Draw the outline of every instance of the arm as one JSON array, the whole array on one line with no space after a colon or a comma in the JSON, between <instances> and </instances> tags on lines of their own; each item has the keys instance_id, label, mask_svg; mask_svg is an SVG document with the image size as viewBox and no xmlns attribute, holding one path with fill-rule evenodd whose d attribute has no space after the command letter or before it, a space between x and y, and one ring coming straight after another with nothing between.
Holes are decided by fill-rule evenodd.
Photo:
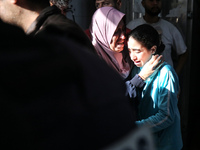
<instances>
[{"instance_id":1,"label":"arm","mask_svg":"<svg viewBox=\"0 0 200 150\"><path fill-rule=\"evenodd\" d=\"M136 88L143 88L145 84L144 80L137 74L130 80L125 82L127 88L126 92L127 93L125 94L130 96L130 98L135 98L137 96L136 92Z\"/></svg>"},{"instance_id":2,"label":"arm","mask_svg":"<svg viewBox=\"0 0 200 150\"><path fill-rule=\"evenodd\" d=\"M175 69L177 74L180 75L180 73L183 68L183 67L185 64L187 60L188 56L188 49L186 52L180 55L179 56L177 67Z\"/></svg>"},{"instance_id":3,"label":"arm","mask_svg":"<svg viewBox=\"0 0 200 150\"><path fill-rule=\"evenodd\" d=\"M172 124L173 124L177 114L178 114L178 109L177 104L178 102L177 97L178 87L177 82L178 84L178 79L176 75L172 75L174 74L170 71L164 71L159 77L158 87L154 87L159 89L154 93L154 101L156 101L155 108L157 107L158 111L153 115L147 118L136 122L136 124L141 125L146 125L150 127L150 129L151 127L153 132L157 132L162 130L168 127Z\"/></svg>"},{"instance_id":4,"label":"arm","mask_svg":"<svg viewBox=\"0 0 200 150\"><path fill-rule=\"evenodd\" d=\"M187 60L188 56L189 52L188 54L187 46L186 46L182 35L180 31L175 27L173 27L171 32L173 39L172 50L174 50L178 56L178 60L177 64L175 68L176 73L179 75L180 75L181 71L183 68Z\"/></svg>"}]
</instances>

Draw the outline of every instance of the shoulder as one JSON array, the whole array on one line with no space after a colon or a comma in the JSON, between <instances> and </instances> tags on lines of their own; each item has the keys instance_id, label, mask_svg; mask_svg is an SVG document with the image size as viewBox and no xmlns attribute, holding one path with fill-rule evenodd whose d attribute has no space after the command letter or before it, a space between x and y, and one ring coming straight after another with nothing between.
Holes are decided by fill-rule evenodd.
<instances>
[{"instance_id":1,"label":"shoulder","mask_svg":"<svg viewBox=\"0 0 200 150\"><path fill-rule=\"evenodd\" d=\"M162 19L160 20L161 26L162 27L168 28L171 32L173 35L174 31L178 31L177 27L172 23L166 20Z\"/></svg>"},{"instance_id":2,"label":"shoulder","mask_svg":"<svg viewBox=\"0 0 200 150\"><path fill-rule=\"evenodd\" d=\"M126 27L132 30L133 29L137 26L143 23L143 19L141 18L137 18L139 19L135 19L129 22Z\"/></svg>"},{"instance_id":3,"label":"shoulder","mask_svg":"<svg viewBox=\"0 0 200 150\"><path fill-rule=\"evenodd\" d=\"M166 62L164 62L161 67L160 70L160 72L167 72L173 69L171 65L170 65Z\"/></svg>"},{"instance_id":4,"label":"shoulder","mask_svg":"<svg viewBox=\"0 0 200 150\"><path fill-rule=\"evenodd\" d=\"M164 19L160 19L160 21L162 24L171 25L169 26L174 26L172 23Z\"/></svg>"},{"instance_id":5,"label":"shoulder","mask_svg":"<svg viewBox=\"0 0 200 150\"><path fill-rule=\"evenodd\" d=\"M139 19L135 19L129 22L127 25L129 24L138 23L136 22L140 22L144 19L141 18L137 18Z\"/></svg>"},{"instance_id":6,"label":"shoulder","mask_svg":"<svg viewBox=\"0 0 200 150\"><path fill-rule=\"evenodd\" d=\"M50 24L55 26L59 26L59 28L63 28L64 29L73 27L74 28L79 28L78 24L71 20L65 17L64 15L60 14L53 14L49 16L45 21L45 22L48 26Z\"/></svg>"},{"instance_id":7,"label":"shoulder","mask_svg":"<svg viewBox=\"0 0 200 150\"><path fill-rule=\"evenodd\" d=\"M167 63L165 62L164 62L160 69L159 74L160 79L161 77L161 81L164 80L165 81L169 81L169 79L173 80L174 82L178 82L178 77L173 67Z\"/></svg>"},{"instance_id":8,"label":"shoulder","mask_svg":"<svg viewBox=\"0 0 200 150\"><path fill-rule=\"evenodd\" d=\"M179 90L179 80L177 75L175 71L172 66L168 64L165 62L164 62L162 67L161 67L159 72L158 75L158 85L160 86L161 90L166 90L170 91L175 94L177 94Z\"/></svg>"}]
</instances>

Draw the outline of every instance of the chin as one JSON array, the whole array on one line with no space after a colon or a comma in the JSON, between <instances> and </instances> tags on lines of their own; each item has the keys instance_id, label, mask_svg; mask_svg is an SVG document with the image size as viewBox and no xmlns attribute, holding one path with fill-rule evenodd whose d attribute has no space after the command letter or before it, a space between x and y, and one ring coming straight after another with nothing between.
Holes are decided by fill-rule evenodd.
<instances>
[{"instance_id":1,"label":"chin","mask_svg":"<svg viewBox=\"0 0 200 150\"><path fill-rule=\"evenodd\" d=\"M138 67L143 67L143 65L141 64L134 64Z\"/></svg>"},{"instance_id":2,"label":"chin","mask_svg":"<svg viewBox=\"0 0 200 150\"><path fill-rule=\"evenodd\" d=\"M119 52L119 53L123 51L123 49L118 49L116 50L115 51L115 52Z\"/></svg>"},{"instance_id":3,"label":"chin","mask_svg":"<svg viewBox=\"0 0 200 150\"><path fill-rule=\"evenodd\" d=\"M141 65L135 65L138 67L144 67Z\"/></svg>"}]
</instances>

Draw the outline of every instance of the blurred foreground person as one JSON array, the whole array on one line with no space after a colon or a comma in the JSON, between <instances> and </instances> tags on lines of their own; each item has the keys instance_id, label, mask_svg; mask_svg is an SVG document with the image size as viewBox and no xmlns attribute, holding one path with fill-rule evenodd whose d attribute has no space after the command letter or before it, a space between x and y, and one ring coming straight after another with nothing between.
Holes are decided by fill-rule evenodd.
<instances>
[{"instance_id":1,"label":"blurred foreground person","mask_svg":"<svg viewBox=\"0 0 200 150\"><path fill-rule=\"evenodd\" d=\"M57 34L57 36L64 36L71 40L76 42L82 46L88 48L85 50L89 50L91 52L96 54L95 50L91 42L85 34L81 27L73 21L69 19L67 19L62 13L61 15L61 11L56 5L50 6L49 1L50 0L0 0L0 10L1 8L0 15L0 19L1 19L5 22L10 24L15 25L23 29L26 34L30 36L38 37L42 36L47 37L51 32L52 34L52 26L54 29L54 34Z\"/></svg>"},{"instance_id":2,"label":"blurred foreground person","mask_svg":"<svg viewBox=\"0 0 200 150\"><path fill-rule=\"evenodd\" d=\"M78 149L99 149L107 146L129 134L135 127L135 119L130 108L129 103L125 96L125 85L120 76L111 69L102 61L99 58L86 51L82 51L82 47L72 41L55 36L50 35L38 41L37 38L27 37L22 30L13 26L0 22L1 49L0 54L0 68L1 72L0 77L1 99L0 97L1 122L2 126L1 131L1 149L5 148L10 149L24 149L28 150L43 149Z\"/></svg>"}]
</instances>

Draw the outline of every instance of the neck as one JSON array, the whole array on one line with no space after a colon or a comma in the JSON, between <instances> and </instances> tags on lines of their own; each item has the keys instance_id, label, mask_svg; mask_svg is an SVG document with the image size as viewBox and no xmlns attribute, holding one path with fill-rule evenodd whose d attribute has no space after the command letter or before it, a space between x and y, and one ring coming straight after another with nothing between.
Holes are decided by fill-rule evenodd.
<instances>
[{"instance_id":1,"label":"neck","mask_svg":"<svg viewBox=\"0 0 200 150\"><path fill-rule=\"evenodd\" d=\"M28 10L27 10L23 12L21 16L21 26L25 33L27 31L30 26L36 19L39 15L39 12L32 11Z\"/></svg>"},{"instance_id":2,"label":"neck","mask_svg":"<svg viewBox=\"0 0 200 150\"><path fill-rule=\"evenodd\" d=\"M149 23L157 23L158 22L160 18L157 16L152 16L146 13L145 12L145 16L143 17L146 22Z\"/></svg>"}]
</instances>

